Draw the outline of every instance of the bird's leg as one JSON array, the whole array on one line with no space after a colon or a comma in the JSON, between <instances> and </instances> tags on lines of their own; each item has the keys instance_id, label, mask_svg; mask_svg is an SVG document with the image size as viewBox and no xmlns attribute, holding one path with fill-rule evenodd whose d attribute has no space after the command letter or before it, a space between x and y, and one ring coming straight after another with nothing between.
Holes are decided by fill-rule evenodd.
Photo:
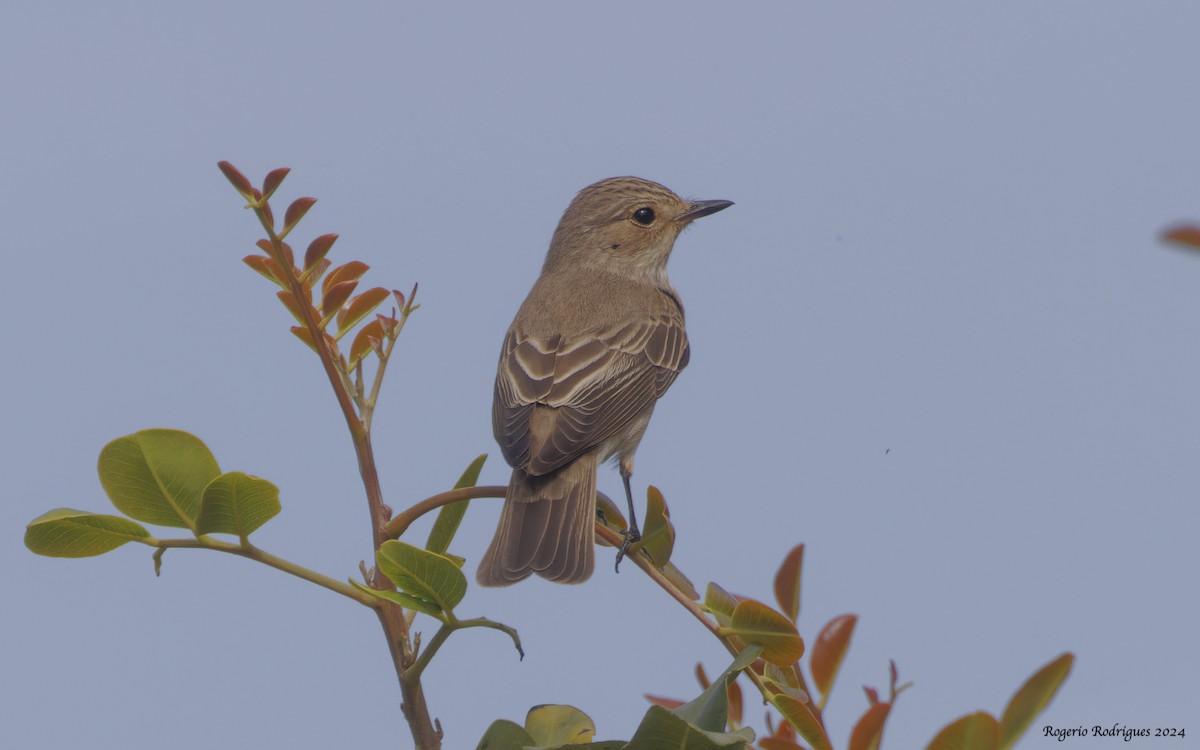
<instances>
[{"instance_id":1,"label":"bird's leg","mask_svg":"<svg viewBox=\"0 0 1200 750\"><path fill-rule=\"evenodd\" d=\"M629 512L629 525L623 533L624 540L616 556L615 568L619 573L619 564L628 551L629 547L641 539L640 531L638 527L631 489L630 480L632 473L632 458L623 457L620 462L620 473L623 481Z\"/></svg>"}]
</instances>

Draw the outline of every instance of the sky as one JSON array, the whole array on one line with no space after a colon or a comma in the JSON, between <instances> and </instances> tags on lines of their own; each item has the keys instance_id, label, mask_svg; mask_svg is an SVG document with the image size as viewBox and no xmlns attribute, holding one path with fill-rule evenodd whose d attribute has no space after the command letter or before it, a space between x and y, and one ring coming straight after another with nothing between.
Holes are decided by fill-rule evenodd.
<instances>
[{"instance_id":1,"label":"sky","mask_svg":"<svg viewBox=\"0 0 1200 750\"><path fill-rule=\"evenodd\" d=\"M623 173L654 179L693 199L732 199L736 206L698 222L679 239L669 272L687 307L691 363L659 405L638 455L635 492L661 487L678 531L674 560L693 580L770 602L774 570L793 544L806 543L800 631L809 641L832 616L856 612L859 623L826 715L837 748L867 705L860 685L885 686L890 658L913 684L888 719L884 748L921 748L944 724L976 709L999 713L1024 678L1065 650L1077 654L1075 670L1021 747L1051 746L1041 726L1195 727L1200 419L1200 259L1160 243L1164 226L1200 215L1200 100L1196 96L1196 3L963 2L565 3L40 3L15 1L0 9L0 77L4 93L0 191L10 335L0 397L4 612L0 625L0 733L15 747L408 747L394 674L375 617L351 601L236 557L171 550L157 579L148 548L131 545L90 561L37 558L21 545L25 523L52 507L111 512L94 467L107 441L148 427L178 427L202 437L225 470L249 471L280 486L283 512L254 536L262 548L343 580L371 553L367 514L346 429L315 357L295 339L272 287L242 264L261 231L214 165L226 158L256 181L274 167L292 167L282 197L317 196L298 236L339 232L334 258L368 262L371 283L421 292L382 389L374 436L386 498L397 509L450 487L474 456L490 453L480 483L508 481L489 429L492 380L502 335L536 275L558 217L580 187ZM720 644L631 565L614 575L602 549L594 578L580 587L530 581L506 590L470 589L458 613L500 620L520 630L526 660L496 631L455 635L426 672L427 698L451 748L471 748L492 719L518 720L536 703L571 703L594 717L598 739L629 738L652 694L692 698L696 661L714 675L728 663ZM494 530L499 502L476 501L451 549L472 569ZM617 471L602 469L600 489L619 498Z\"/></svg>"}]
</instances>

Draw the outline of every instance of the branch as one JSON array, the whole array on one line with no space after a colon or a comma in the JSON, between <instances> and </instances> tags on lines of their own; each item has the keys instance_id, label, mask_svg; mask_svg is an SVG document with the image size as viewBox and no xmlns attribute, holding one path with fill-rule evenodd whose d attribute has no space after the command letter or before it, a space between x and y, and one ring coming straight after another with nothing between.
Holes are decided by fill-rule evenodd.
<instances>
[{"instance_id":1,"label":"branch","mask_svg":"<svg viewBox=\"0 0 1200 750\"><path fill-rule=\"evenodd\" d=\"M267 552L248 543L244 545L226 542L208 537L201 537L193 539L155 539L151 545L157 548L154 558L156 575L164 552L170 548L208 549L247 558L326 588L372 608L378 607L377 602L368 595L358 591L348 584L316 572Z\"/></svg>"}]
</instances>

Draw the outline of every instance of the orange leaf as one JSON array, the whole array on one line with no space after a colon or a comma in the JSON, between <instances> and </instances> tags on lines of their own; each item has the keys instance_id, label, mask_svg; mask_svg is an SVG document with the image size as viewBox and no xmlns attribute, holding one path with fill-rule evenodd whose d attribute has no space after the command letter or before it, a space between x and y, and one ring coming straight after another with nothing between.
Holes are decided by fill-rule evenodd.
<instances>
[{"instance_id":1,"label":"orange leaf","mask_svg":"<svg viewBox=\"0 0 1200 750\"><path fill-rule=\"evenodd\" d=\"M322 283L322 289L323 295L331 286L345 281L356 280L362 277L370 267L359 261L351 261L336 268L327 275Z\"/></svg>"},{"instance_id":2,"label":"orange leaf","mask_svg":"<svg viewBox=\"0 0 1200 750\"><path fill-rule=\"evenodd\" d=\"M1006 750L1012 747L1029 726L1045 709L1056 694L1067 677L1073 665L1074 655L1067 652L1045 665L1026 681L1009 702L1000 719L1001 738L1000 747Z\"/></svg>"},{"instance_id":3,"label":"orange leaf","mask_svg":"<svg viewBox=\"0 0 1200 750\"><path fill-rule=\"evenodd\" d=\"M943 728L925 750L997 750L1000 745L1000 728L995 718L985 712L976 712L962 717Z\"/></svg>"},{"instance_id":4,"label":"orange leaf","mask_svg":"<svg viewBox=\"0 0 1200 750\"><path fill-rule=\"evenodd\" d=\"M350 351L349 366L352 368L375 347L372 341L380 341L383 337L382 327L378 319L369 323L360 330L353 340Z\"/></svg>"},{"instance_id":5,"label":"orange leaf","mask_svg":"<svg viewBox=\"0 0 1200 750\"><path fill-rule=\"evenodd\" d=\"M253 189L248 179L228 161L219 161L218 167L227 179L235 188L240 193L244 196L249 197L252 193Z\"/></svg>"},{"instance_id":6,"label":"orange leaf","mask_svg":"<svg viewBox=\"0 0 1200 750\"><path fill-rule=\"evenodd\" d=\"M405 297L400 291L396 290L392 290L392 293L397 303L399 310L405 310Z\"/></svg>"},{"instance_id":7,"label":"orange leaf","mask_svg":"<svg viewBox=\"0 0 1200 750\"><path fill-rule=\"evenodd\" d=\"M695 669L695 675L699 684L703 690L707 689L711 683L701 663L697 662Z\"/></svg>"},{"instance_id":8,"label":"orange leaf","mask_svg":"<svg viewBox=\"0 0 1200 750\"><path fill-rule=\"evenodd\" d=\"M295 326L290 329L292 333L314 351L319 353L316 346L314 345L311 333L307 327Z\"/></svg>"},{"instance_id":9,"label":"orange leaf","mask_svg":"<svg viewBox=\"0 0 1200 750\"><path fill-rule=\"evenodd\" d=\"M1191 249L1200 249L1200 227L1193 225L1179 225L1166 230L1162 234L1162 239L1166 241L1187 246Z\"/></svg>"},{"instance_id":10,"label":"orange leaf","mask_svg":"<svg viewBox=\"0 0 1200 750\"><path fill-rule=\"evenodd\" d=\"M891 703L882 703L876 702L871 705L858 721L851 733L847 748L851 750L877 750L881 741L884 725L891 708Z\"/></svg>"},{"instance_id":11,"label":"orange leaf","mask_svg":"<svg viewBox=\"0 0 1200 750\"><path fill-rule=\"evenodd\" d=\"M263 196L269 199L279 186L290 171L290 168L277 168L266 175L263 182L262 191Z\"/></svg>"},{"instance_id":12,"label":"orange leaf","mask_svg":"<svg viewBox=\"0 0 1200 750\"><path fill-rule=\"evenodd\" d=\"M304 284L311 289L322 276L331 264L328 259L321 259L316 265L308 268L305 272L303 279Z\"/></svg>"},{"instance_id":13,"label":"orange leaf","mask_svg":"<svg viewBox=\"0 0 1200 750\"><path fill-rule=\"evenodd\" d=\"M652 704L660 706L669 710L673 710L685 704L685 701L681 700L648 694L644 694L644 697Z\"/></svg>"},{"instance_id":14,"label":"orange leaf","mask_svg":"<svg viewBox=\"0 0 1200 750\"><path fill-rule=\"evenodd\" d=\"M265 217L267 225L274 228L274 223L273 212L270 206L269 202L264 202L260 209ZM252 189L252 194L256 200L262 196L257 189Z\"/></svg>"},{"instance_id":15,"label":"orange leaf","mask_svg":"<svg viewBox=\"0 0 1200 750\"><path fill-rule=\"evenodd\" d=\"M282 254L288 264L294 266L294 255L291 246L285 242L281 242L280 246Z\"/></svg>"},{"instance_id":16,"label":"orange leaf","mask_svg":"<svg viewBox=\"0 0 1200 750\"><path fill-rule=\"evenodd\" d=\"M834 618L822 629L813 645L810 665L816 686L823 696L821 703L822 707L830 692L846 652L857 621L857 615L846 614Z\"/></svg>"},{"instance_id":17,"label":"orange leaf","mask_svg":"<svg viewBox=\"0 0 1200 750\"><path fill-rule=\"evenodd\" d=\"M372 312L379 304L390 296L389 290L379 287L368 290L356 296L340 310L337 316L337 325L339 333L351 328Z\"/></svg>"},{"instance_id":18,"label":"orange leaf","mask_svg":"<svg viewBox=\"0 0 1200 750\"><path fill-rule=\"evenodd\" d=\"M331 286L324 292L321 303L321 308L324 315L328 316L340 310L357 286L358 281L345 281Z\"/></svg>"},{"instance_id":19,"label":"orange leaf","mask_svg":"<svg viewBox=\"0 0 1200 750\"><path fill-rule=\"evenodd\" d=\"M280 277L280 270L278 265L271 259L263 256L255 255L250 255L243 258L243 262L251 268L269 280L280 286L286 286Z\"/></svg>"},{"instance_id":20,"label":"orange leaf","mask_svg":"<svg viewBox=\"0 0 1200 750\"><path fill-rule=\"evenodd\" d=\"M284 231L288 231L297 224L315 203L317 199L309 197L301 197L292 202L285 213L284 226Z\"/></svg>"},{"instance_id":21,"label":"orange leaf","mask_svg":"<svg viewBox=\"0 0 1200 750\"><path fill-rule=\"evenodd\" d=\"M285 290L277 292L277 296L281 302L298 322L307 329L307 325L302 312L302 309L290 291Z\"/></svg>"},{"instance_id":22,"label":"orange leaf","mask_svg":"<svg viewBox=\"0 0 1200 750\"><path fill-rule=\"evenodd\" d=\"M813 713L808 705L787 695L776 694L771 696L770 701L780 712L783 716L811 746L815 750L832 750L831 744L824 729Z\"/></svg>"},{"instance_id":23,"label":"orange leaf","mask_svg":"<svg viewBox=\"0 0 1200 750\"><path fill-rule=\"evenodd\" d=\"M789 551L776 574L774 581L774 593L783 613L787 615L794 623L797 619L800 605L800 587L804 544L799 544Z\"/></svg>"},{"instance_id":24,"label":"orange leaf","mask_svg":"<svg viewBox=\"0 0 1200 750\"><path fill-rule=\"evenodd\" d=\"M762 659L780 666L788 666L800 659L804 652L804 643L792 622L783 615L759 602L747 599L738 603L731 616L729 626L718 628L723 635L736 635L747 643L757 643L763 646Z\"/></svg>"},{"instance_id":25,"label":"orange leaf","mask_svg":"<svg viewBox=\"0 0 1200 750\"><path fill-rule=\"evenodd\" d=\"M310 244L307 249L305 255L304 264L306 270L311 268L326 256L339 236L336 234L327 234L316 237Z\"/></svg>"}]
</instances>

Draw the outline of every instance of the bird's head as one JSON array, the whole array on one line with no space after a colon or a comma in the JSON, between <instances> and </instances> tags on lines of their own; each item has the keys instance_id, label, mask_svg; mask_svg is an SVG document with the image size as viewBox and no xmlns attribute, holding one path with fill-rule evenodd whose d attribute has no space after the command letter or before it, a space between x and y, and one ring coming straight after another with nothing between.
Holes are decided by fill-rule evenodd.
<instances>
[{"instance_id":1,"label":"bird's head","mask_svg":"<svg viewBox=\"0 0 1200 750\"><path fill-rule=\"evenodd\" d=\"M599 268L623 275L658 282L665 274L666 265L675 241L681 231L694 220L729 207L733 203L726 200L686 201L661 184L635 177L614 177L593 184L580 191L566 210L555 232L546 260L544 271L576 267Z\"/></svg>"}]
</instances>

